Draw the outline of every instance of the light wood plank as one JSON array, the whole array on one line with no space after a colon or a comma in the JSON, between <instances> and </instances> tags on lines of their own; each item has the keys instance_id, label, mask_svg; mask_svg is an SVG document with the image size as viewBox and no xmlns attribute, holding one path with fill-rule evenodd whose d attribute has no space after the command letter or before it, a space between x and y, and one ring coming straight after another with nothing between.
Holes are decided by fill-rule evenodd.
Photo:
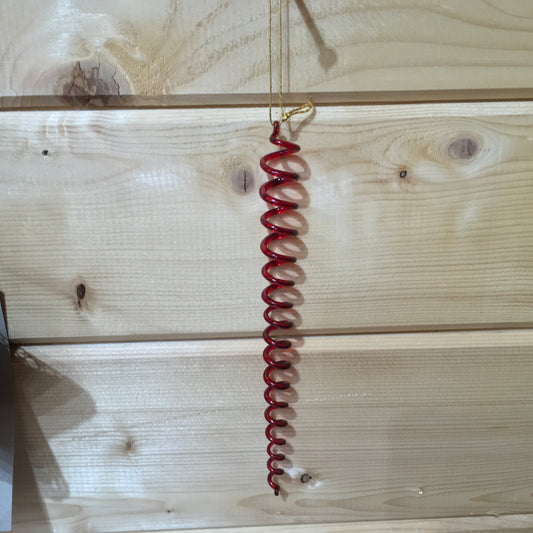
<instances>
[{"instance_id":1,"label":"light wood plank","mask_svg":"<svg viewBox=\"0 0 533 533\"><path fill-rule=\"evenodd\" d=\"M0 5L0 106L93 106L185 104L204 102L239 103L242 94L248 103L265 103L268 89L268 27L267 2L263 0L204 1L184 0L120 1L4 0ZM321 101L337 101L340 92L344 101L395 101L416 98L448 98L476 97L529 98L533 80L533 4L527 0L444 0L438 3L421 0L330 0L326 3L300 0L284 3L284 55L286 92L313 93Z\"/></svg>"},{"instance_id":2,"label":"light wood plank","mask_svg":"<svg viewBox=\"0 0 533 533\"><path fill-rule=\"evenodd\" d=\"M301 342L295 368L289 451L283 497L275 498L266 486L261 340L243 340L21 347L14 357L18 430L15 469L15 532L55 531L123 532L182 528L287 524L521 513L532 509L533 453L533 330L512 331L312 337ZM304 472L312 478L302 483Z\"/></svg>"},{"instance_id":3,"label":"light wood plank","mask_svg":"<svg viewBox=\"0 0 533 533\"><path fill-rule=\"evenodd\" d=\"M258 158L273 147L266 141L270 132L263 109L190 110L5 112L0 115L0 288L5 294L9 334L13 340L158 339L257 335L263 326L260 293L265 284L259 272L264 260L258 246L265 233L258 220L265 207L257 192L265 177L258 170ZM300 294L297 323L307 332L348 332L531 326L533 317L533 217L533 103L489 103L318 108L313 118L292 136L303 146L302 159L292 166L302 168L306 193L300 212L307 222L302 235ZM84 285L81 300L76 287Z\"/></svg>"},{"instance_id":4,"label":"light wood plank","mask_svg":"<svg viewBox=\"0 0 533 533\"><path fill-rule=\"evenodd\" d=\"M507 515L499 517L468 517L433 519L386 521L356 522L338 524L276 525L275 533L396 533L400 532L419 533L459 533L473 531L477 532L520 531L533 529L533 515ZM272 526L231 528L231 533L272 533ZM227 529L215 528L211 529L200 529L187 530L191 533L221 533ZM186 533L185 529L180 532ZM169 531L165 533L175 533Z\"/></svg>"}]
</instances>

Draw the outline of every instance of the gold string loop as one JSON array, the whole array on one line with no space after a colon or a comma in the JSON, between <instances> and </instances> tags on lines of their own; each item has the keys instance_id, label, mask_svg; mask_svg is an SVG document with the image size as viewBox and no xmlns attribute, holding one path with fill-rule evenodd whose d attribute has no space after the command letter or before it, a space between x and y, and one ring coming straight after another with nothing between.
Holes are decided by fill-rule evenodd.
<instances>
[{"instance_id":1,"label":"gold string loop","mask_svg":"<svg viewBox=\"0 0 533 533\"><path fill-rule=\"evenodd\" d=\"M278 21L279 51L278 59L279 67L279 83L278 96L280 112L281 117L279 121L281 123L288 121L293 116L299 114L303 114L311 111L314 106L312 97L309 97L307 102L285 113L283 104L282 81L282 47L283 43L282 34L282 0L278 0L279 19ZM272 0L269 0L269 78L270 82L269 103L269 117L271 125L273 125L272 113L273 91L272 92L273 80L272 57Z\"/></svg>"},{"instance_id":2,"label":"gold string loop","mask_svg":"<svg viewBox=\"0 0 533 533\"><path fill-rule=\"evenodd\" d=\"M282 114L282 122L284 122L294 115L299 114L304 114L311 111L314 106L312 97L309 97L307 102L291 110Z\"/></svg>"}]
</instances>

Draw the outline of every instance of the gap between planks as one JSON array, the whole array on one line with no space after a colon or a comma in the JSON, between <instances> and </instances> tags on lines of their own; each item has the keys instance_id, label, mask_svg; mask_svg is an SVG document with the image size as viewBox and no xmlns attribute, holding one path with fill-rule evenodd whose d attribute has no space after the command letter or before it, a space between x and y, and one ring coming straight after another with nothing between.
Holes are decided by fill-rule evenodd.
<instances>
[{"instance_id":1,"label":"gap between planks","mask_svg":"<svg viewBox=\"0 0 533 533\"><path fill-rule=\"evenodd\" d=\"M234 109L255 107L268 108L268 94L246 94L234 95L223 94L173 95L162 95L157 97L129 96L120 97L122 101L110 103L104 106L96 105L83 106L78 104L74 98L63 100L62 105L58 105L57 97L44 95L9 97L0 95L0 112L13 111L57 111L80 110L93 111L100 110L133 110L137 109L152 110L163 108L168 109L209 109L213 108ZM385 105L481 103L509 101L516 102L528 102L533 101L530 89L481 89L477 90L461 90L386 92L357 92L319 93L310 91L309 93L287 93L283 95L285 107L299 105L312 96L315 105L323 107L339 106L350 107Z\"/></svg>"},{"instance_id":2,"label":"gap between planks","mask_svg":"<svg viewBox=\"0 0 533 533\"><path fill-rule=\"evenodd\" d=\"M158 334L150 335L106 336L60 338L47 338L9 339L11 347L15 349L22 346L57 345L78 345L130 343L183 342L222 341L236 341L262 338L262 331L256 332L224 333L189 336L181 336L173 334L164 335ZM341 336L360 337L376 336L376 338L398 335L437 334L452 334L456 333L530 331L530 327L523 324L505 324L505 328L500 324L491 325L466 324L458 329L457 325L441 326L438 329L430 326L409 326L408 328L391 330L378 327L364 330L350 329L332 329L327 331L313 330L301 330L285 331L284 336L293 339L298 339L318 337L337 337Z\"/></svg>"}]
</instances>

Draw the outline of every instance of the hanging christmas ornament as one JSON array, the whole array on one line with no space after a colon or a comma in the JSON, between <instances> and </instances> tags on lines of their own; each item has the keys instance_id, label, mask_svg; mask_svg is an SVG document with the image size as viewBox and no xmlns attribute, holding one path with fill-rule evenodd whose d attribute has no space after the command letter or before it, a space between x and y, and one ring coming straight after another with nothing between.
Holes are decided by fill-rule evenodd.
<instances>
[{"instance_id":1,"label":"hanging christmas ornament","mask_svg":"<svg viewBox=\"0 0 533 533\"><path fill-rule=\"evenodd\" d=\"M261 222L270 232L261 242L261 250L269 260L262 269L262 274L269 284L262 292L262 298L268 307L263 314L267 324L262 335L267 345L262 353L267 366L263 375L267 387L264 396L268 404L264 414L267 422L266 435L268 440L267 453L268 483L273 490L275 495L279 495L280 489L277 477L283 475L284 469L277 464L285 459L285 455L278 450L286 443L286 439L275 434L277 429L287 426L287 420L276 414L276 410L287 408L288 402L279 400L276 394L290 388L290 383L277 377L280 371L288 370L292 363L283 357L292 349L291 340L274 335L279 330L287 330L293 327L293 321L274 317L273 313L293 308L293 303L275 298L273 293L278 290L294 286L294 281L273 273L273 269L282 270L286 266L296 262L296 257L274 251L270 246L288 238L293 238L298 235L297 229L283 226L276 217L298 209L298 203L280 199L280 189L300 179L297 173L279 169L270 164L277 163L299 151L300 147L296 144L279 138L281 124L287 121L294 115L309 112L313 107L312 99L300 106L287 112L284 111L282 93L282 0L278 0L279 18L279 96L280 120L272 121L272 0L269 0L269 50L270 84L269 116L273 130L269 141L280 149L261 157L260 166L268 174L268 181L260 187L260 197L272 207L261 216Z\"/></svg>"}]
</instances>

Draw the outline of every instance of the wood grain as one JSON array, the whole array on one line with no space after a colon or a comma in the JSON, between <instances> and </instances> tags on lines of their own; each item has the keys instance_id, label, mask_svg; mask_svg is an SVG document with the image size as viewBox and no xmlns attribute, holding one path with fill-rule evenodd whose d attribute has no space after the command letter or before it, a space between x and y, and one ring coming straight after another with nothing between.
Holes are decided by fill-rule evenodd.
<instances>
[{"instance_id":1,"label":"wood grain","mask_svg":"<svg viewBox=\"0 0 533 533\"><path fill-rule=\"evenodd\" d=\"M49 0L4 0L0 6L0 105L4 107L162 105L201 103L241 103L242 94L248 103L265 103L268 90L268 3L262 0L214 0L209 2L162 0L121 2ZM286 93L313 93L319 101L338 101L339 93L344 101L395 101L416 98L450 99L449 90L455 98L529 97L533 81L533 5L528 0L445 0L437 3L420 0L329 0L327 4L302 0L284 3L283 50Z\"/></svg>"},{"instance_id":2,"label":"wood grain","mask_svg":"<svg viewBox=\"0 0 533 533\"><path fill-rule=\"evenodd\" d=\"M264 109L208 110L5 112L0 115L0 227L0 289L5 295L9 335L16 342L88 339L166 339L258 335L263 326L260 269L264 261L258 246L265 233L258 220L265 207L257 192L265 177L258 169L258 157L272 149ZM302 144L301 158L288 165L302 172L302 187L292 194L301 197L301 242L295 244L301 270L297 275L296 323L309 333L389 331L531 326L533 317L533 217L533 103L492 103L318 108L306 124L293 125L292 138Z\"/></svg>"},{"instance_id":3,"label":"wood grain","mask_svg":"<svg viewBox=\"0 0 533 533\"><path fill-rule=\"evenodd\" d=\"M533 515L507 515L495 517L468 517L433 519L386 521L354 522L339 524L330 524L276 525L275 533L406 533L460 533L473 531L477 532L516 531L531 530L533 526ZM230 529L232 533L271 533L271 526L251 526L253 527L235 528ZM220 528L188 530L188 533L223 533ZM180 531L183 533L187 533L186 529ZM170 530L165 533L174 533Z\"/></svg>"},{"instance_id":4,"label":"wood grain","mask_svg":"<svg viewBox=\"0 0 533 533\"><path fill-rule=\"evenodd\" d=\"M15 467L14 532L116 532L207 527L289 524L525 513L532 508L533 450L533 388L533 330L511 331L313 337L299 343L292 382L288 459L283 484L287 494L275 499L266 485L261 340L232 340L21 347L14 354L18 431ZM486 529L497 520L480 521Z\"/></svg>"}]
</instances>

